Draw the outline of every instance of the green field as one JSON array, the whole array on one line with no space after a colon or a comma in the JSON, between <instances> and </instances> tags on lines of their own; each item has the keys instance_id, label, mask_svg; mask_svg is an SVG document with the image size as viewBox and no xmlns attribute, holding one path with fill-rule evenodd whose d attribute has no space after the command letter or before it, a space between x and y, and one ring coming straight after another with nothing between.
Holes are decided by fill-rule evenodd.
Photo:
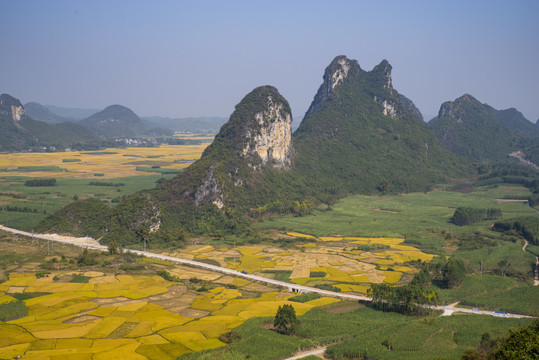
<instances>
[{"instance_id":1,"label":"green field","mask_svg":"<svg viewBox=\"0 0 539 360\"><path fill-rule=\"evenodd\" d=\"M265 326L272 318L257 318L251 319L232 331L239 340L224 348L183 355L179 360L242 359L271 360L292 355L297 350L338 342L328 348L329 359L354 358L366 352L367 356L379 359L432 359L434 353L441 359L458 359L464 352L477 344L484 333L488 332L493 336L504 336L509 329L516 329L529 324L531 319L503 319L491 317L471 315L434 318L416 318L393 313L382 313L366 307L361 307L351 311L346 311L353 303L342 302L311 310L299 318L300 323L295 336L280 335ZM391 351L383 344L391 345Z\"/></svg>"},{"instance_id":2,"label":"green field","mask_svg":"<svg viewBox=\"0 0 539 360\"><path fill-rule=\"evenodd\" d=\"M88 186L94 179L78 179L56 178L56 186L28 187L23 184L27 181L35 178L16 176L6 176L0 177L0 224L18 229L30 231L49 214L53 213L76 199L96 198L107 201L111 201L117 198L145 189L152 188L156 185L156 181L161 178L172 178L174 174L157 174L153 175L136 176L121 178L114 178L112 182L126 184L120 187L108 186ZM6 205L15 206L22 208L27 207L37 212L6 211Z\"/></svg>"},{"instance_id":3,"label":"green field","mask_svg":"<svg viewBox=\"0 0 539 360\"><path fill-rule=\"evenodd\" d=\"M327 236L333 234L340 234L344 236L369 236L404 237L408 240L415 240L430 246L431 232L471 233L478 231L488 231L490 221L485 221L463 227L456 226L450 222L452 215L457 207L496 207L502 209L503 218L538 214L535 210L521 202L500 202L496 199L517 197L530 194L528 189L517 186L498 186L500 187L481 188L467 194L451 191L438 190L427 193L412 193L408 194L375 196L355 195L347 197L339 201L332 207L332 211L321 210L315 211L313 216L296 217L292 216L272 218L260 224L261 228L288 229L318 236Z\"/></svg>"},{"instance_id":4,"label":"green field","mask_svg":"<svg viewBox=\"0 0 539 360\"><path fill-rule=\"evenodd\" d=\"M500 261L506 258L511 258L511 271L530 277L535 259L531 254L523 252L520 240L514 239L500 240L506 237L490 229L491 221L485 221L465 226L457 226L451 223L451 218L456 208L462 206L486 208L493 207L501 209L503 219L521 216L539 216L538 212L521 201L517 202L498 200L522 197L530 194L528 189L518 186L482 187L466 194L450 191L439 190L428 193L415 193L396 195L370 196L356 195L345 198L337 202L331 211L317 210L313 215L301 217L288 216L272 218L257 225L262 228L295 231L320 237L338 234L343 236L404 237L406 243L414 245L426 252L442 255L453 255L458 248L460 240L465 241L469 236L494 237L494 243L490 245L479 245L477 249L457 251L457 256L463 259L472 271L478 271L483 260L483 270L495 271Z\"/></svg>"}]
</instances>

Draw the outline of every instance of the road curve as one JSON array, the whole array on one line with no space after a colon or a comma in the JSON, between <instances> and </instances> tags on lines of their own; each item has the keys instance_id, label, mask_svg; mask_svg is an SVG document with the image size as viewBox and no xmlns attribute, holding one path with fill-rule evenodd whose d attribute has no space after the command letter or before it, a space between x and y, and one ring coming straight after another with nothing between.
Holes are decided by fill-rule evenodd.
<instances>
[{"instance_id":1,"label":"road curve","mask_svg":"<svg viewBox=\"0 0 539 360\"><path fill-rule=\"evenodd\" d=\"M340 293L291 283L268 278L218 266L196 261L142 251L129 249L123 249L125 251L151 258L173 262L200 268L212 271L272 285L283 288L293 292L308 292L317 293L323 296L347 300L371 302L372 298L366 296ZM12 233L40 239L47 240L103 251L108 251L108 247L100 244L92 238L78 238L79 241L60 238L54 235L42 234L35 234L18 230L0 225L0 229ZM450 305L444 306L426 306L432 309L442 311L446 314L457 312L473 314L494 316L508 318L532 318L532 316L504 313L497 313L492 311L463 308Z\"/></svg>"}]
</instances>

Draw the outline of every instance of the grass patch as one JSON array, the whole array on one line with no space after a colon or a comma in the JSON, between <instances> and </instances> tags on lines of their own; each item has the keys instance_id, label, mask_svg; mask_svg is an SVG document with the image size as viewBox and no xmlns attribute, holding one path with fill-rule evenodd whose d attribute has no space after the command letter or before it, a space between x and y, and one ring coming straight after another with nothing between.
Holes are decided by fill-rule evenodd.
<instances>
[{"instance_id":1,"label":"grass patch","mask_svg":"<svg viewBox=\"0 0 539 360\"><path fill-rule=\"evenodd\" d=\"M48 295L51 293L45 292L31 292L29 293L25 292L23 293L18 293L10 294L12 297L20 301L24 301L25 300L42 296Z\"/></svg>"},{"instance_id":2,"label":"grass patch","mask_svg":"<svg viewBox=\"0 0 539 360\"><path fill-rule=\"evenodd\" d=\"M290 282L290 276L292 273L292 271L288 270L263 270L262 273L273 274L275 280Z\"/></svg>"},{"instance_id":3,"label":"grass patch","mask_svg":"<svg viewBox=\"0 0 539 360\"><path fill-rule=\"evenodd\" d=\"M24 254L0 254L0 266L5 265L9 265L17 263L28 258L28 255Z\"/></svg>"},{"instance_id":4,"label":"grass patch","mask_svg":"<svg viewBox=\"0 0 539 360\"><path fill-rule=\"evenodd\" d=\"M329 284L317 284L319 285L315 285L314 287L319 289L324 290L336 292L341 292L341 289Z\"/></svg>"},{"instance_id":5,"label":"grass patch","mask_svg":"<svg viewBox=\"0 0 539 360\"><path fill-rule=\"evenodd\" d=\"M28 310L24 302L20 301L13 301L6 303L0 304L0 320L4 322L13 320L28 316Z\"/></svg>"},{"instance_id":6,"label":"grass patch","mask_svg":"<svg viewBox=\"0 0 539 360\"><path fill-rule=\"evenodd\" d=\"M320 298L321 298L321 295L317 293L302 293L304 294L297 295L290 298L287 300L291 301L303 303Z\"/></svg>"},{"instance_id":7,"label":"grass patch","mask_svg":"<svg viewBox=\"0 0 539 360\"><path fill-rule=\"evenodd\" d=\"M81 162L81 159L73 158L75 159L71 158L66 158L68 159L62 159L62 162L65 163L77 162Z\"/></svg>"},{"instance_id":8,"label":"grass patch","mask_svg":"<svg viewBox=\"0 0 539 360\"><path fill-rule=\"evenodd\" d=\"M88 283L91 278L91 277L86 276L79 274L74 277L74 278L69 281L71 283Z\"/></svg>"}]
</instances>

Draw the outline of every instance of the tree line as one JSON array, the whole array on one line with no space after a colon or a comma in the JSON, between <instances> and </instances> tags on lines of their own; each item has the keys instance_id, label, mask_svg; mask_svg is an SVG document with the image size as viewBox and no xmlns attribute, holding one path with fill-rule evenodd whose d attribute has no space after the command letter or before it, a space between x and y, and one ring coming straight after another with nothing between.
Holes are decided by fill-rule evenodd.
<instances>
[{"instance_id":1,"label":"tree line","mask_svg":"<svg viewBox=\"0 0 539 360\"><path fill-rule=\"evenodd\" d=\"M490 208L486 209L482 208L466 207L458 207L453 214L452 221L455 225L460 226L468 225L474 223L480 222L486 220L494 220L499 219L502 215L501 209L496 208Z\"/></svg>"},{"instance_id":2,"label":"tree line","mask_svg":"<svg viewBox=\"0 0 539 360\"><path fill-rule=\"evenodd\" d=\"M56 179L54 178L50 178L46 179L35 179L27 180L24 184L25 186L30 187L39 187L56 186Z\"/></svg>"},{"instance_id":3,"label":"tree line","mask_svg":"<svg viewBox=\"0 0 539 360\"><path fill-rule=\"evenodd\" d=\"M437 302L437 295L431 286L434 281L442 288L454 288L461 284L465 278L465 267L463 262L458 259L451 259L446 262L436 261L430 263L424 264L421 270L416 274L411 282L407 286L394 287L384 284L372 284L367 294L372 297L371 306L378 310L385 311L396 312L408 315L417 315L421 316L429 314L432 310L425 305L435 305Z\"/></svg>"}]
</instances>

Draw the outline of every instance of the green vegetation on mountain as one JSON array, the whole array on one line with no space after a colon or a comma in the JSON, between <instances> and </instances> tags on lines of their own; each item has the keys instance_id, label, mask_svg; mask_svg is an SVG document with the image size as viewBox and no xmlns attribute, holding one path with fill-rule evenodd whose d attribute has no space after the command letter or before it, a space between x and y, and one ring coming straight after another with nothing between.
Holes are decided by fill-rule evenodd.
<instances>
[{"instance_id":1,"label":"green vegetation on mountain","mask_svg":"<svg viewBox=\"0 0 539 360\"><path fill-rule=\"evenodd\" d=\"M28 116L36 120L51 124L55 124L68 121L73 121L72 119L60 116L51 111L50 109L38 103L34 102L30 102L25 104L24 103L24 107Z\"/></svg>"},{"instance_id":2,"label":"green vegetation on mountain","mask_svg":"<svg viewBox=\"0 0 539 360\"><path fill-rule=\"evenodd\" d=\"M192 234L210 234L216 231L238 233L246 230L251 217L258 218L273 214L292 213L301 216L309 213L321 202L331 206L335 199L351 193L388 193L422 191L439 182L446 180L448 175L463 176L462 161L442 148L435 137L408 109L415 108L411 102L404 105L399 94L391 85L391 67L386 60L369 72L362 70L355 61L339 56L326 69L324 81L302 123L292 137L291 131L292 115L288 104L275 88L268 86L256 88L243 99L201 158L176 177L145 193L126 199L126 203L136 198L146 207L155 209L151 216L138 217L136 208L120 203L108 223L104 242L114 239L128 243L142 241L131 233L143 223L152 228L151 234L156 240L162 237L175 239L186 231ZM109 119L108 114L95 119Z\"/></svg>"},{"instance_id":3,"label":"green vegetation on mountain","mask_svg":"<svg viewBox=\"0 0 539 360\"><path fill-rule=\"evenodd\" d=\"M39 232L44 231L51 231L59 233L71 233L77 236L85 236L100 237L104 230L104 225L112 213L112 209L99 199L87 199L73 202L52 215L43 220L35 230Z\"/></svg>"},{"instance_id":4,"label":"green vegetation on mountain","mask_svg":"<svg viewBox=\"0 0 539 360\"><path fill-rule=\"evenodd\" d=\"M485 161L502 161L506 159L507 155L519 147L520 138L500 121L498 117L498 111L487 105L481 103L469 94L466 94L452 102L446 102L441 105L438 116L429 122L428 126L434 133L444 147L456 154L476 160Z\"/></svg>"},{"instance_id":5,"label":"green vegetation on mountain","mask_svg":"<svg viewBox=\"0 0 539 360\"><path fill-rule=\"evenodd\" d=\"M497 111L496 114L499 121L510 130L519 136L527 138L535 138L539 137L539 126L531 122L523 116L524 115L514 108L509 109Z\"/></svg>"},{"instance_id":6,"label":"green vegetation on mountain","mask_svg":"<svg viewBox=\"0 0 539 360\"><path fill-rule=\"evenodd\" d=\"M316 192L345 193L405 192L422 190L445 179L448 174L461 175L461 161L446 151L428 129L402 104L399 94L391 85L391 66L385 60L369 72L362 70L356 62L338 56L328 67L318 94L294 136L294 141L297 151L295 170L302 178L305 189L311 189ZM332 89L329 83L335 75L343 72L347 68L347 76Z\"/></svg>"},{"instance_id":7,"label":"green vegetation on mountain","mask_svg":"<svg viewBox=\"0 0 539 360\"><path fill-rule=\"evenodd\" d=\"M103 144L103 142L98 135L82 126L74 123L66 122L55 124L48 124L44 122L35 120L28 116L19 100L14 98L7 94L0 95L0 151L12 151L29 150L29 149L42 151L42 147L51 148L69 148L96 147Z\"/></svg>"},{"instance_id":8,"label":"green vegetation on mountain","mask_svg":"<svg viewBox=\"0 0 539 360\"><path fill-rule=\"evenodd\" d=\"M133 137L142 134L145 130L143 122L133 111L126 107L119 105L112 105L99 112L78 122L80 124L98 133L108 137Z\"/></svg>"}]
</instances>

